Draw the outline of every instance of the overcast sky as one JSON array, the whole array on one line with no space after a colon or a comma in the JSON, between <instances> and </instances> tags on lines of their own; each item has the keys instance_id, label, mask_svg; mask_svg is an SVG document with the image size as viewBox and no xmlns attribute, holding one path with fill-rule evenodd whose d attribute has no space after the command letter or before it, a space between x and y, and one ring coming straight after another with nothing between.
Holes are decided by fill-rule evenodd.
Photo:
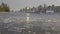
<instances>
[{"instance_id":1,"label":"overcast sky","mask_svg":"<svg viewBox=\"0 0 60 34\"><path fill-rule=\"evenodd\" d=\"M36 7L41 4L42 6L45 2L45 4L50 5L55 4L56 5L60 5L60 0L0 0L0 4L3 2L8 4L9 5L11 9L16 10L23 8L27 6L33 7L34 5Z\"/></svg>"}]
</instances>

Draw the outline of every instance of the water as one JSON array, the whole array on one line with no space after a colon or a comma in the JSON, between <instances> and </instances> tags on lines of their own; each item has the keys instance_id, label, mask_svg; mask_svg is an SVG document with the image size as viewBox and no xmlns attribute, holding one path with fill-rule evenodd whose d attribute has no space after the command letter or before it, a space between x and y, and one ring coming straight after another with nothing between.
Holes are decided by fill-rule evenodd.
<instances>
[{"instance_id":1,"label":"water","mask_svg":"<svg viewBox=\"0 0 60 34\"><path fill-rule=\"evenodd\" d=\"M35 25L35 27L39 28L40 27L44 30L48 30L46 31L50 30L59 31L60 33L60 15L58 14L41 14L43 13L39 14L33 13L29 13L29 23L28 25L26 21L27 19L27 13L21 12L12 12L8 13L0 13L0 26L1 24L0 28L6 29L5 28L9 29L8 30L8 31L12 31L21 32L21 31L26 29L26 25L28 28L33 28ZM2 29L0 29L0 30L1 30ZM33 29L33 30L34 30L35 29ZM5 31L6 31L7 30L5 30ZM4 30L3 30L3 31L4 31Z\"/></svg>"}]
</instances>

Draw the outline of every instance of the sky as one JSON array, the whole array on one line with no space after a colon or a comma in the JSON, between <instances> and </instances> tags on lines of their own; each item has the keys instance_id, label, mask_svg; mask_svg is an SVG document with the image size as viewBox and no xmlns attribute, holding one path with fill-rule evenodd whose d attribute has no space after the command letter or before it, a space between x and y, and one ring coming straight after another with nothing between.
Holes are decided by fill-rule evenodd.
<instances>
[{"instance_id":1,"label":"sky","mask_svg":"<svg viewBox=\"0 0 60 34\"><path fill-rule=\"evenodd\" d=\"M3 2L8 4L10 7L10 9L15 10L19 10L27 6L30 7L34 7L32 6L36 7L40 5L47 4L48 5L52 5L52 4L56 5L60 5L60 0L0 0L0 4Z\"/></svg>"}]
</instances>

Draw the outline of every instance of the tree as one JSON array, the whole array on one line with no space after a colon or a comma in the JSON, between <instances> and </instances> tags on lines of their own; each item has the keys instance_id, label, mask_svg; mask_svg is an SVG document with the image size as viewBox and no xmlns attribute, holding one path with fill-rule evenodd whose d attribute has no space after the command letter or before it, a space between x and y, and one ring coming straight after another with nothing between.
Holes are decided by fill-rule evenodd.
<instances>
[{"instance_id":1,"label":"tree","mask_svg":"<svg viewBox=\"0 0 60 34\"><path fill-rule=\"evenodd\" d=\"M0 6L0 12L9 12L10 10L8 5L2 2L2 4Z\"/></svg>"},{"instance_id":2,"label":"tree","mask_svg":"<svg viewBox=\"0 0 60 34\"><path fill-rule=\"evenodd\" d=\"M55 6L53 4L52 6L52 10L54 10Z\"/></svg>"},{"instance_id":3,"label":"tree","mask_svg":"<svg viewBox=\"0 0 60 34\"><path fill-rule=\"evenodd\" d=\"M60 6L55 6L54 10L56 14L57 13L60 13Z\"/></svg>"},{"instance_id":4,"label":"tree","mask_svg":"<svg viewBox=\"0 0 60 34\"><path fill-rule=\"evenodd\" d=\"M46 3L45 5L44 3L44 7L42 12L45 13L46 13L47 7Z\"/></svg>"},{"instance_id":5,"label":"tree","mask_svg":"<svg viewBox=\"0 0 60 34\"><path fill-rule=\"evenodd\" d=\"M47 7L47 5L45 3L44 6L45 10Z\"/></svg>"},{"instance_id":6,"label":"tree","mask_svg":"<svg viewBox=\"0 0 60 34\"><path fill-rule=\"evenodd\" d=\"M33 10L37 8L33 7L30 9Z\"/></svg>"},{"instance_id":7,"label":"tree","mask_svg":"<svg viewBox=\"0 0 60 34\"><path fill-rule=\"evenodd\" d=\"M51 10L51 6L48 6L47 9L50 10Z\"/></svg>"},{"instance_id":8,"label":"tree","mask_svg":"<svg viewBox=\"0 0 60 34\"><path fill-rule=\"evenodd\" d=\"M43 8L43 6L41 5L39 6L38 7L38 12L41 12Z\"/></svg>"}]
</instances>

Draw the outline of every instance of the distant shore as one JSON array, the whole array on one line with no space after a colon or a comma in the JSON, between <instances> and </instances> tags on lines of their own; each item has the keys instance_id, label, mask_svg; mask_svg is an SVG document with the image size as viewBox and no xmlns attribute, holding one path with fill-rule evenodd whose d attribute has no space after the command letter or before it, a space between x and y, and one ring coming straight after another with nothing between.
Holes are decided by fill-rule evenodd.
<instances>
[{"instance_id":1,"label":"distant shore","mask_svg":"<svg viewBox=\"0 0 60 34\"><path fill-rule=\"evenodd\" d=\"M1 13L10 13L8 12L0 12Z\"/></svg>"}]
</instances>

